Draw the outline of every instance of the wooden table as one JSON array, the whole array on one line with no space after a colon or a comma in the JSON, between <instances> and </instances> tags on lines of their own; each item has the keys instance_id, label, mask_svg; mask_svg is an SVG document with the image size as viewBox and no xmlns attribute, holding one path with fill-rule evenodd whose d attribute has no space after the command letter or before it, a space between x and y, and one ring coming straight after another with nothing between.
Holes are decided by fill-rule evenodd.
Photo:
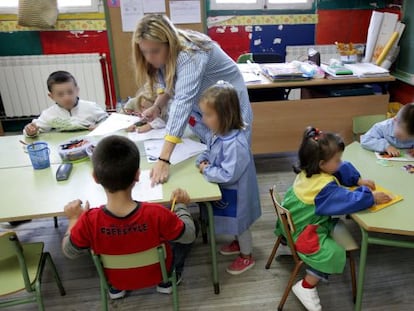
<instances>
[{"instance_id":1,"label":"wooden table","mask_svg":"<svg viewBox=\"0 0 414 311\"><path fill-rule=\"evenodd\" d=\"M380 185L396 194L403 195L403 200L395 204L376 212L362 211L351 215L360 227L362 235L357 290L357 296L355 310L361 310L364 281L368 245L373 244L398 247L414 248L414 240L410 241L403 241L399 240L399 236L414 236L414 196L413 191L414 175L406 172L402 167L409 162L399 162L393 161L389 167L378 164L374 153L363 149L359 143L355 142L346 147L343 157L343 159L351 162L360 172L363 177L374 180L376 184ZM380 237L371 235L374 233L385 233Z\"/></svg>"},{"instance_id":2,"label":"wooden table","mask_svg":"<svg viewBox=\"0 0 414 311\"><path fill-rule=\"evenodd\" d=\"M100 185L96 184L92 177L92 167L91 162L87 160L74 164L72 172L67 181L57 182L55 178L56 171L61 161L57 151L58 145L71 138L88 134L84 133L49 133L40 135L36 140L47 141L51 150L51 167L40 170L34 170L30 162L29 156L25 153L19 140L33 141L22 136L12 136L0 137L0 222L16 221L20 220L60 216L64 215L63 208L66 203L78 198L84 201L89 200L92 207L104 203L106 199ZM209 233L212 261L214 290L217 295L219 290L214 223L212 207L209 202L221 199L221 193L217 184L207 182L195 166L195 158L191 158L183 162L171 166L169 181L163 185L163 198L156 202L163 203L169 203L172 191L179 187L187 190L193 202L206 202L209 221ZM148 163L142 152L141 169L150 169L152 165Z\"/></svg>"},{"instance_id":3,"label":"wooden table","mask_svg":"<svg viewBox=\"0 0 414 311\"><path fill-rule=\"evenodd\" d=\"M341 80L315 79L300 81L272 82L263 75L258 75L260 81L246 83L248 90L267 89L310 89L329 86L360 86L364 84L382 84L382 93L373 95L314 98L302 98L298 100L276 100L251 103L254 116L252 127L252 150L254 154L265 154L292 151L297 151L305 128L309 125L317 127L325 131L330 131L338 133L343 137L346 143L352 142L352 118L359 115L386 114L389 96L384 85L395 80L395 77L360 78ZM251 72L250 67L246 64L238 64L241 72Z\"/></svg>"}]
</instances>

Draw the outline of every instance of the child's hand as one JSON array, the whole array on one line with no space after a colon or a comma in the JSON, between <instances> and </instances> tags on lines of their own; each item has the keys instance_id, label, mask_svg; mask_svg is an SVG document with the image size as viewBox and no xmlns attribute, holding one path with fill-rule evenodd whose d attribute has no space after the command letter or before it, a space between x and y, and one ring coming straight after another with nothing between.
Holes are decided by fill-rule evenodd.
<instances>
[{"instance_id":1,"label":"child's hand","mask_svg":"<svg viewBox=\"0 0 414 311\"><path fill-rule=\"evenodd\" d=\"M390 147L387 147L385 151L386 151L388 155L390 155L394 157L396 157L400 156L400 151L394 147L392 146L388 146Z\"/></svg>"},{"instance_id":2,"label":"child's hand","mask_svg":"<svg viewBox=\"0 0 414 311\"><path fill-rule=\"evenodd\" d=\"M375 204L381 204L386 203L392 200L392 198L390 196L383 192L378 192L374 191L373 193Z\"/></svg>"},{"instance_id":3,"label":"child's hand","mask_svg":"<svg viewBox=\"0 0 414 311\"><path fill-rule=\"evenodd\" d=\"M376 189L375 184L375 182L371 180L367 179L364 179L360 178L357 183L357 185L362 186L367 186L369 189L374 190Z\"/></svg>"},{"instance_id":4,"label":"child's hand","mask_svg":"<svg viewBox=\"0 0 414 311\"><path fill-rule=\"evenodd\" d=\"M25 131L28 136L33 136L37 134L39 129L38 126L34 123L30 123L25 126Z\"/></svg>"},{"instance_id":5,"label":"child's hand","mask_svg":"<svg viewBox=\"0 0 414 311\"><path fill-rule=\"evenodd\" d=\"M209 165L209 162L206 160L205 160L201 162L200 161L199 168L200 173L203 173L205 168L205 167Z\"/></svg>"},{"instance_id":6,"label":"child's hand","mask_svg":"<svg viewBox=\"0 0 414 311\"><path fill-rule=\"evenodd\" d=\"M410 149L408 151L409 155L414 156L414 148Z\"/></svg>"},{"instance_id":7,"label":"child's hand","mask_svg":"<svg viewBox=\"0 0 414 311\"><path fill-rule=\"evenodd\" d=\"M137 130L137 129L136 125L132 125L126 128L127 133L128 132L133 132Z\"/></svg>"},{"instance_id":8,"label":"child's hand","mask_svg":"<svg viewBox=\"0 0 414 311\"><path fill-rule=\"evenodd\" d=\"M79 200L76 200L72 201L65 205L64 210L64 212L67 218L70 219L78 219L81 214L85 211L89 210L89 208L90 206L88 201L86 201L85 206L83 209L81 205L82 203L82 201L78 199Z\"/></svg>"},{"instance_id":9,"label":"child's hand","mask_svg":"<svg viewBox=\"0 0 414 311\"><path fill-rule=\"evenodd\" d=\"M95 123L94 125L90 125L88 128L89 131L93 131L97 126Z\"/></svg>"},{"instance_id":10,"label":"child's hand","mask_svg":"<svg viewBox=\"0 0 414 311\"><path fill-rule=\"evenodd\" d=\"M176 203L182 203L186 204L190 203L190 198L187 192L184 190L180 188L178 188L172 192L170 201L173 201L175 197L176 201Z\"/></svg>"}]
</instances>

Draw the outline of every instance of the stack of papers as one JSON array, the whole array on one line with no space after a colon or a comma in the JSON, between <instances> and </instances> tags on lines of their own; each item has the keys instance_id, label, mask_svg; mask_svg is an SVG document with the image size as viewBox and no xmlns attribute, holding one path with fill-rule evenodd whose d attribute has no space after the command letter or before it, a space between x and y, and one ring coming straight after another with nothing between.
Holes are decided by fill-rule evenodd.
<instances>
[{"instance_id":1,"label":"stack of papers","mask_svg":"<svg viewBox=\"0 0 414 311\"><path fill-rule=\"evenodd\" d=\"M352 70L349 69L344 66L329 66L325 64L321 64L321 66L322 70L328 74L327 78L330 79L343 79L358 78L358 76L353 73Z\"/></svg>"},{"instance_id":2,"label":"stack of papers","mask_svg":"<svg viewBox=\"0 0 414 311\"><path fill-rule=\"evenodd\" d=\"M385 77L390 75L389 70L383 68L378 66L371 63L357 63L355 64L344 64L345 67L349 69L356 75L361 78L378 77Z\"/></svg>"},{"instance_id":3,"label":"stack of papers","mask_svg":"<svg viewBox=\"0 0 414 311\"><path fill-rule=\"evenodd\" d=\"M176 164L185 160L191 157L201 153L207 149L206 145L188 138L183 138L181 143L176 145L170 159L171 164ZM144 142L144 146L147 157L156 159L160 156L161 152L164 142L164 140L147 140Z\"/></svg>"},{"instance_id":4,"label":"stack of papers","mask_svg":"<svg viewBox=\"0 0 414 311\"><path fill-rule=\"evenodd\" d=\"M87 136L100 136L110 134L119 130L128 128L130 126L140 121L142 118L137 116L121 114L119 113L112 113L108 118L99 124L97 128L90 132Z\"/></svg>"},{"instance_id":5,"label":"stack of papers","mask_svg":"<svg viewBox=\"0 0 414 311\"><path fill-rule=\"evenodd\" d=\"M273 81L294 80L307 80L308 78L304 76L303 72L295 65L292 63L273 63L271 64L261 64L260 66L263 74L271 80Z\"/></svg>"}]
</instances>

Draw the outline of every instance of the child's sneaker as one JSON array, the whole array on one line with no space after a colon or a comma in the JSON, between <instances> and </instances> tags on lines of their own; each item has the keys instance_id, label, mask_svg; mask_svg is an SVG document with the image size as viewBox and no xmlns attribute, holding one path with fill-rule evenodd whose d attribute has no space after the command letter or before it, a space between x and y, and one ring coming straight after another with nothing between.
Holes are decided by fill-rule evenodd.
<instances>
[{"instance_id":1,"label":"child's sneaker","mask_svg":"<svg viewBox=\"0 0 414 311\"><path fill-rule=\"evenodd\" d=\"M111 287L109 287L109 295L110 299L114 300L117 299L123 298L126 294L126 290L119 290L115 288Z\"/></svg>"},{"instance_id":2,"label":"child's sneaker","mask_svg":"<svg viewBox=\"0 0 414 311\"><path fill-rule=\"evenodd\" d=\"M157 292L164 294L171 294L172 292L173 291L171 282L164 283L162 282L158 284L158 285L156 288ZM181 273L176 273L176 277L177 281L176 280L177 286L181 283L182 279Z\"/></svg>"},{"instance_id":3,"label":"child's sneaker","mask_svg":"<svg viewBox=\"0 0 414 311\"><path fill-rule=\"evenodd\" d=\"M252 257L248 258L244 258L240 256L238 256L229 267L227 267L226 271L231 274L233 275L237 275L242 273L248 270L254 266L255 262Z\"/></svg>"},{"instance_id":4,"label":"child's sneaker","mask_svg":"<svg viewBox=\"0 0 414 311\"><path fill-rule=\"evenodd\" d=\"M316 287L312 288L304 288L302 285L302 280L299 280L294 286L293 284L292 290L296 296L308 311L321 311L322 309L320 302L320 300Z\"/></svg>"},{"instance_id":5,"label":"child's sneaker","mask_svg":"<svg viewBox=\"0 0 414 311\"><path fill-rule=\"evenodd\" d=\"M220 249L220 253L223 255L230 255L239 254L240 252L240 248L239 243L237 240L233 240L230 244L222 246Z\"/></svg>"}]
</instances>

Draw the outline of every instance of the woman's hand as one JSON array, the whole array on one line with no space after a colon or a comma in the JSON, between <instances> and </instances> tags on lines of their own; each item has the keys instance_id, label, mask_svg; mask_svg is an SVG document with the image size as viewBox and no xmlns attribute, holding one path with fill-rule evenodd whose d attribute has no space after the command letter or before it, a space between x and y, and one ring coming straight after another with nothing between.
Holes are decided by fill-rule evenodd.
<instances>
[{"instance_id":1,"label":"woman's hand","mask_svg":"<svg viewBox=\"0 0 414 311\"><path fill-rule=\"evenodd\" d=\"M146 119L144 120L151 121L152 121L160 115L160 109L155 105L152 106L146 109L142 112L142 117Z\"/></svg>"},{"instance_id":2,"label":"woman's hand","mask_svg":"<svg viewBox=\"0 0 414 311\"><path fill-rule=\"evenodd\" d=\"M164 183L168 180L169 174L169 164L163 161L158 160L154 165L150 173L151 182L151 186L153 186L157 184Z\"/></svg>"}]
</instances>

